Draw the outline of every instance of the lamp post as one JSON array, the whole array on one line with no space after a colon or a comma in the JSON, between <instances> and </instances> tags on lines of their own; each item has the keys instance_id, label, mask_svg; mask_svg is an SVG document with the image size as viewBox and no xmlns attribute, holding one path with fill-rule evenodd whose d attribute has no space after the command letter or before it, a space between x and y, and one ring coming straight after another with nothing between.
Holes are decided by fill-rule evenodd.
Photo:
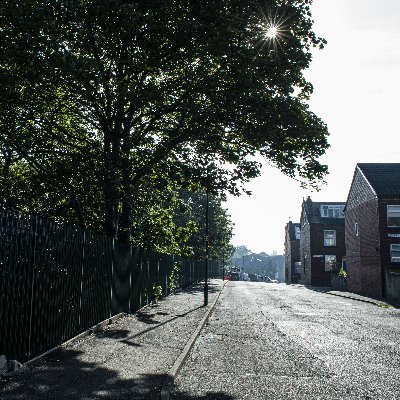
<instances>
[{"instance_id":1,"label":"lamp post","mask_svg":"<svg viewBox=\"0 0 400 400\"><path fill-rule=\"evenodd\" d=\"M204 306L208 306L208 278L209 256L209 191L207 187L206 192L206 213L205 218L206 216L205 233L205 249L206 253L205 258L205 273L204 294Z\"/></svg>"}]
</instances>

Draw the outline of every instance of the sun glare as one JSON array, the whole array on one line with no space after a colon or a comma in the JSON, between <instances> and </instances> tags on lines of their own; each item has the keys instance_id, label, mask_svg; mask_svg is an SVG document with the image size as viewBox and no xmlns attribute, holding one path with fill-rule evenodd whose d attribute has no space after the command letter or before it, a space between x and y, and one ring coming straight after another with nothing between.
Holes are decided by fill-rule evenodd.
<instances>
[{"instance_id":1,"label":"sun glare","mask_svg":"<svg viewBox=\"0 0 400 400\"><path fill-rule=\"evenodd\" d=\"M277 37L278 33L278 28L275 26L271 26L266 30L265 35L265 37L271 39L273 39Z\"/></svg>"}]
</instances>

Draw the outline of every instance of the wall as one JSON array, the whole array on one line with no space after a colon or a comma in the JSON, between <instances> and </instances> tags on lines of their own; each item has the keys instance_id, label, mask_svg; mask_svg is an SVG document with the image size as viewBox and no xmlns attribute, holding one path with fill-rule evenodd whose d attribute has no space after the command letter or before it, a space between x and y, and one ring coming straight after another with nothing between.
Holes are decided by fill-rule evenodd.
<instances>
[{"instance_id":1,"label":"wall","mask_svg":"<svg viewBox=\"0 0 400 400\"><path fill-rule=\"evenodd\" d=\"M383 294L385 297L399 299L400 285L398 276L400 276L400 263L392 263L390 255L390 244L400 244L400 227L388 227L387 220L387 205L400 205L400 197L392 197L388 198L380 199L378 208L379 214L380 251L383 281Z\"/></svg>"},{"instance_id":2,"label":"wall","mask_svg":"<svg viewBox=\"0 0 400 400\"><path fill-rule=\"evenodd\" d=\"M300 259L302 267L301 277L299 282L306 285L311 285L311 263L312 257L310 241L310 226L304 214L305 219L301 221L301 225L300 248ZM307 265L305 265L305 258L307 261Z\"/></svg>"},{"instance_id":3,"label":"wall","mask_svg":"<svg viewBox=\"0 0 400 400\"><path fill-rule=\"evenodd\" d=\"M349 193L345 214L345 234L347 266L347 287L349 291L379 297L383 296L382 285L380 250L379 221L378 214L378 200L374 192L360 171L356 169L351 187ZM358 237L355 233L355 224L358 223Z\"/></svg>"},{"instance_id":4,"label":"wall","mask_svg":"<svg viewBox=\"0 0 400 400\"><path fill-rule=\"evenodd\" d=\"M331 286L331 271L325 271L325 255L336 255L336 262L341 265L343 256L345 256L345 245L344 224L342 219L338 224L311 224L311 241L312 263L311 284L317 286ZM336 246L324 246L324 230L336 230ZM324 257L316 257L316 255Z\"/></svg>"}]
</instances>

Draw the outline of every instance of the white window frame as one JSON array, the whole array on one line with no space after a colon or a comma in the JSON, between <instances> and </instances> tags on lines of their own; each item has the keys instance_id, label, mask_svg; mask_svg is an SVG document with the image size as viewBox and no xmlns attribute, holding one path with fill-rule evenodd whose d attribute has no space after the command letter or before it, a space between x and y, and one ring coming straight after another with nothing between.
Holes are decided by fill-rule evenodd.
<instances>
[{"instance_id":1,"label":"white window frame","mask_svg":"<svg viewBox=\"0 0 400 400\"><path fill-rule=\"evenodd\" d=\"M391 262L394 263L400 263L400 244L391 244L390 247L390 252ZM394 255L394 253L397 253L397 255Z\"/></svg>"},{"instance_id":2,"label":"white window frame","mask_svg":"<svg viewBox=\"0 0 400 400\"><path fill-rule=\"evenodd\" d=\"M336 255L325 255L324 260L324 270L327 272L331 271L332 267L329 263L333 263L332 262L336 263ZM329 262L328 259L331 258L331 259Z\"/></svg>"},{"instance_id":3,"label":"white window frame","mask_svg":"<svg viewBox=\"0 0 400 400\"><path fill-rule=\"evenodd\" d=\"M300 227L295 227L295 239L300 239L300 236L301 232Z\"/></svg>"},{"instance_id":4,"label":"white window frame","mask_svg":"<svg viewBox=\"0 0 400 400\"><path fill-rule=\"evenodd\" d=\"M387 205L387 223L388 227L400 227L400 212L400 205ZM389 218L396 218L396 217L389 217L390 208L392 209L397 208L398 210L397 212L399 215L398 217L399 221L397 224L398 225L389 223Z\"/></svg>"},{"instance_id":5,"label":"white window frame","mask_svg":"<svg viewBox=\"0 0 400 400\"><path fill-rule=\"evenodd\" d=\"M359 227L357 222L355 222L354 227L354 233L357 238L359 235Z\"/></svg>"},{"instance_id":6,"label":"white window frame","mask_svg":"<svg viewBox=\"0 0 400 400\"><path fill-rule=\"evenodd\" d=\"M324 230L324 246L327 247L331 247L336 246L336 230ZM333 232L333 239L333 243L327 242L331 240L332 240L332 238L327 238L326 236L328 232Z\"/></svg>"},{"instance_id":7,"label":"white window frame","mask_svg":"<svg viewBox=\"0 0 400 400\"><path fill-rule=\"evenodd\" d=\"M345 206L343 205L321 205L320 212L322 218L344 218L344 210Z\"/></svg>"}]
</instances>

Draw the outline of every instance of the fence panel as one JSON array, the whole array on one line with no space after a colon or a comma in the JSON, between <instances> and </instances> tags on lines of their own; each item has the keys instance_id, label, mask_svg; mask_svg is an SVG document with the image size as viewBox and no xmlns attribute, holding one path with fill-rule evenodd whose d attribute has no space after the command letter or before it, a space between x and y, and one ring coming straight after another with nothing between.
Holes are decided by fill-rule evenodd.
<instances>
[{"instance_id":1,"label":"fence panel","mask_svg":"<svg viewBox=\"0 0 400 400\"><path fill-rule=\"evenodd\" d=\"M155 289L158 294L160 286L163 297L171 293L171 283L174 275L177 288L183 288L204 279L204 269L205 263L131 247L104 236L69 225L59 223L5 209L0 205L0 355L4 354L9 359L15 359L24 362L62 343L99 322L121 312L134 312L155 300ZM218 267L210 265L210 277L215 276ZM179 275L173 270L177 263L180 267Z\"/></svg>"},{"instance_id":2,"label":"fence panel","mask_svg":"<svg viewBox=\"0 0 400 400\"><path fill-rule=\"evenodd\" d=\"M138 248L132 248L132 256L130 262L130 295L129 312L132 313L140 309L141 308L142 294L142 289L143 283L141 270L142 264L142 250Z\"/></svg>"},{"instance_id":3,"label":"fence panel","mask_svg":"<svg viewBox=\"0 0 400 400\"><path fill-rule=\"evenodd\" d=\"M83 233L81 229L58 224L54 222L38 219L35 255L32 296L32 320L30 344L30 358L62 343L80 332L79 319L83 256Z\"/></svg>"},{"instance_id":4,"label":"fence panel","mask_svg":"<svg viewBox=\"0 0 400 400\"><path fill-rule=\"evenodd\" d=\"M132 246L114 241L113 254L112 283L112 300L111 304L112 316L122 312L129 313L130 287L131 264L132 252Z\"/></svg>"},{"instance_id":5,"label":"fence panel","mask_svg":"<svg viewBox=\"0 0 400 400\"><path fill-rule=\"evenodd\" d=\"M31 300L34 250L36 217L22 216L12 211L8 212L0 208L0 327L0 354L9 354L24 361L28 358L29 348L29 332L31 309Z\"/></svg>"},{"instance_id":6,"label":"fence panel","mask_svg":"<svg viewBox=\"0 0 400 400\"><path fill-rule=\"evenodd\" d=\"M86 330L100 321L107 319L111 316L111 280L112 252L113 240L104 236L89 231L85 231L84 250L84 258L82 276L81 305L80 318L80 327L81 331Z\"/></svg>"}]
</instances>

